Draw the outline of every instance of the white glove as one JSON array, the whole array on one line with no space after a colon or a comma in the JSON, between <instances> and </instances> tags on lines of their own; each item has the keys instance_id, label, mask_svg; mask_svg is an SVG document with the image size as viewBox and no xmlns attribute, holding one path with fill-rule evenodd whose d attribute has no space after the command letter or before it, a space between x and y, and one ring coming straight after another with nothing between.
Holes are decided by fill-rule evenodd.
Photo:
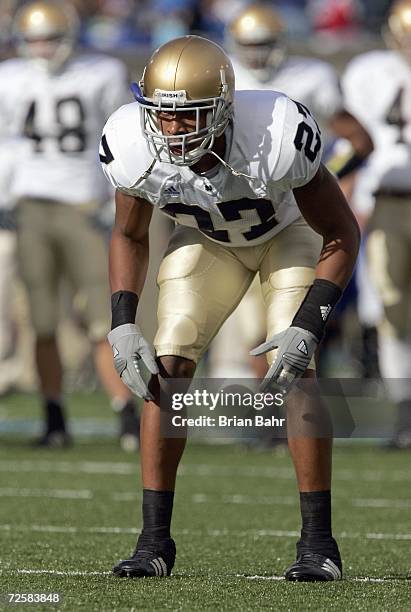
<instances>
[{"instance_id":1,"label":"white glove","mask_svg":"<svg viewBox=\"0 0 411 612\"><path fill-rule=\"evenodd\" d=\"M113 351L114 361L115 368L122 380L133 393L138 396L147 400L154 400L141 374L141 366L145 367L151 374L158 374L159 372L155 359L155 354L154 349L144 338L138 326L134 324L123 324L110 331L107 337Z\"/></svg>"},{"instance_id":2,"label":"white glove","mask_svg":"<svg viewBox=\"0 0 411 612\"><path fill-rule=\"evenodd\" d=\"M262 383L261 390L263 391L272 386L279 388L281 391L286 392L290 389L295 379L300 377L304 374L319 343L316 337L310 332L301 328L292 326L287 329L277 334L270 340L260 345L249 353L254 356L264 354L278 347L277 355Z\"/></svg>"}]
</instances>

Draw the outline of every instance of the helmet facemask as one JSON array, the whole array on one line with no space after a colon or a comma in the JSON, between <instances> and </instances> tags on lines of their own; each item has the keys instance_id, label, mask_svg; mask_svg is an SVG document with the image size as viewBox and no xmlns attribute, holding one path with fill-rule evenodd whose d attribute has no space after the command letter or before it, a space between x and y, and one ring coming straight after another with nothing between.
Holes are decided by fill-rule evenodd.
<instances>
[{"instance_id":1,"label":"helmet facemask","mask_svg":"<svg viewBox=\"0 0 411 612\"><path fill-rule=\"evenodd\" d=\"M221 94L216 97L188 100L186 90L171 91L155 89L152 98L148 98L143 95L144 87L144 75L139 85L133 83L132 90L140 108L140 118L142 131L147 143L151 155L159 161L171 163L180 166L192 165L199 161L205 154L213 148L216 139L224 133L232 117L232 103L229 93L229 89L225 77L225 72L222 68L220 72L221 78ZM186 133L167 135L161 129L160 113L184 114L186 118L192 113L192 121L195 128Z\"/></svg>"},{"instance_id":2,"label":"helmet facemask","mask_svg":"<svg viewBox=\"0 0 411 612\"><path fill-rule=\"evenodd\" d=\"M54 73L58 72L68 59L72 53L75 44L75 40L62 34L41 39L22 39L17 42L17 49L20 56L30 60L41 68L50 73Z\"/></svg>"},{"instance_id":3,"label":"helmet facemask","mask_svg":"<svg viewBox=\"0 0 411 612\"><path fill-rule=\"evenodd\" d=\"M271 79L274 73L284 61L286 53L285 32L285 26L279 13L269 5L256 2L250 4L238 14L227 29L227 45L258 81L266 82Z\"/></svg>"},{"instance_id":4,"label":"helmet facemask","mask_svg":"<svg viewBox=\"0 0 411 612\"><path fill-rule=\"evenodd\" d=\"M279 36L276 40L259 43L241 43L237 42L234 47L234 51L239 59L255 77L258 81L265 82L271 79L273 74L280 66L283 62L286 54L283 36Z\"/></svg>"}]
</instances>

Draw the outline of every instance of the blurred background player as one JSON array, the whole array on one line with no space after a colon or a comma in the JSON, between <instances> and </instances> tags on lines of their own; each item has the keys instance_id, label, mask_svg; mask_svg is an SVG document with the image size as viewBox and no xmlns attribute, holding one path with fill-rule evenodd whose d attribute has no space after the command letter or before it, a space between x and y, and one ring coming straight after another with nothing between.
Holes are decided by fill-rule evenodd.
<instances>
[{"instance_id":1,"label":"blurred background player","mask_svg":"<svg viewBox=\"0 0 411 612\"><path fill-rule=\"evenodd\" d=\"M1 121L0 130L0 395L4 394L15 388L21 379L22 373L22 363L17 354L17 325L15 314L14 292L17 274L16 265L16 231L13 210L13 202L10 192L10 187L15 163L24 153L24 143L19 139L9 138L7 126Z\"/></svg>"},{"instance_id":2,"label":"blurred background player","mask_svg":"<svg viewBox=\"0 0 411 612\"><path fill-rule=\"evenodd\" d=\"M288 56L286 48L286 28L279 14L271 5L257 2L250 4L236 16L228 29L226 44L233 54L232 60L236 78L236 89L265 89L283 92L308 107L319 120L321 126L328 134L329 147L331 151L331 140L342 139L345 144L343 162L336 168L336 163L330 163L340 180L340 185L346 193L350 189L353 171L357 169L372 151L373 145L369 134L354 116L345 108L337 73L330 64L316 58ZM223 327L210 349L210 375L218 377L240 377L246 372L233 360L231 339L233 334L243 336L244 349L254 346L265 339L264 306L259 285L256 279L232 317ZM250 362L253 374L259 377L264 376L267 367L264 359L254 357ZM244 360L245 349L240 357Z\"/></svg>"},{"instance_id":3,"label":"blurred background player","mask_svg":"<svg viewBox=\"0 0 411 612\"><path fill-rule=\"evenodd\" d=\"M59 311L59 286L63 278L67 280L74 295L80 296L83 322L93 349L95 367L103 385L121 415L121 439L125 448L137 446L138 434L134 400L119 379L112 365L111 351L105 339L110 324L109 294L106 270L107 251L105 241L96 221L99 210L109 196L98 166L97 146L99 132L112 111L128 100L126 71L121 62L109 57L94 55L73 55L79 25L77 15L69 3L57 0L25 3L18 11L13 19L13 35L19 57L5 61L0 67L0 108L3 120L12 134L30 144L29 152L15 165L10 191L17 204L18 254L20 272L27 289L35 338L35 356L45 414L45 431L38 444L44 446L65 446L70 440L65 424L63 398L63 372L56 335Z\"/></svg>"},{"instance_id":4,"label":"blurred background player","mask_svg":"<svg viewBox=\"0 0 411 612\"><path fill-rule=\"evenodd\" d=\"M368 195L368 207L364 205L364 195L362 195L362 213L365 225L367 216L371 215L368 224L368 253L369 269L382 301L384 313L379 329L379 356L381 372L393 401L397 406L397 420L391 445L396 448L411 448L411 0L400 0L392 5L384 36L389 49L368 52L357 57L349 64L342 81L348 108L357 114L368 128L374 140L375 148L364 171L359 189Z\"/></svg>"}]
</instances>

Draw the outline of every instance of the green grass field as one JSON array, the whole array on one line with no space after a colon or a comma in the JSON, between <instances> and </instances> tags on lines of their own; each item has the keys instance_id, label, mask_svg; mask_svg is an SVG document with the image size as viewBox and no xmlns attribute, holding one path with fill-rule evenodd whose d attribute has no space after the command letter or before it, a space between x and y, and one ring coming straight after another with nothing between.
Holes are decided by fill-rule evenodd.
<instances>
[{"instance_id":1,"label":"green grass field","mask_svg":"<svg viewBox=\"0 0 411 612\"><path fill-rule=\"evenodd\" d=\"M61 593L61 605L16 605L9 609L122 610L260 610L411 610L411 452L391 453L358 443L336 445L334 465L334 532L340 543L346 578L337 584L287 584L281 576L294 557L299 525L299 511L292 467L287 454L248 451L238 446L189 446L181 464L172 530L177 544L177 561L170 579L118 580L109 573L114 562L131 554L140 522L140 489L136 457L122 453L114 438L115 420L102 395L71 397L70 405L77 445L66 451L31 450L27 443L36 427L39 410L35 398L13 396L0 400L0 536L1 540L0 593Z\"/></svg>"}]
</instances>

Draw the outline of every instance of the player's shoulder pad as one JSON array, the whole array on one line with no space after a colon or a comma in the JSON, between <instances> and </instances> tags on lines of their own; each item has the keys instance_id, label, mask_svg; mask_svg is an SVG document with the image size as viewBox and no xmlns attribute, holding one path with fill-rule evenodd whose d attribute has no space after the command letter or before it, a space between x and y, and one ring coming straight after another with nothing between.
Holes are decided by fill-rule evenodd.
<instances>
[{"instance_id":1,"label":"player's shoulder pad","mask_svg":"<svg viewBox=\"0 0 411 612\"><path fill-rule=\"evenodd\" d=\"M279 182L284 181L284 188L296 188L309 182L318 170L321 161L323 145L320 127L309 109L301 102L287 98L287 105L283 129L283 134L279 159L273 174L273 180Z\"/></svg>"},{"instance_id":2,"label":"player's shoulder pad","mask_svg":"<svg viewBox=\"0 0 411 612\"><path fill-rule=\"evenodd\" d=\"M380 70L382 65L386 64L390 59L392 55L391 51L383 50L373 50L361 54L354 57L348 64L345 71L345 75L349 74L361 77L375 71L378 73Z\"/></svg>"},{"instance_id":3,"label":"player's shoulder pad","mask_svg":"<svg viewBox=\"0 0 411 612\"><path fill-rule=\"evenodd\" d=\"M142 134L140 124L139 106L136 101L121 107L111 115L104 128L100 145L99 155L103 170L113 186L122 190L127 190L136 185L153 162L153 158L148 152L145 140Z\"/></svg>"},{"instance_id":4,"label":"player's shoulder pad","mask_svg":"<svg viewBox=\"0 0 411 612\"><path fill-rule=\"evenodd\" d=\"M266 179L271 178L278 165L284 164L285 160L280 155L287 115L288 97L279 92L268 90L241 90L235 92L235 128L236 140L244 152L246 158L252 161L260 160L260 171Z\"/></svg>"},{"instance_id":5,"label":"player's shoulder pad","mask_svg":"<svg viewBox=\"0 0 411 612\"><path fill-rule=\"evenodd\" d=\"M286 61L286 65L292 67L296 66L305 69L327 74L331 73L335 73L334 67L329 63L321 59L312 57L296 56L290 56Z\"/></svg>"},{"instance_id":6,"label":"player's shoulder pad","mask_svg":"<svg viewBox=\"0 0 411 612\"><path fill-rule=\"evenodd\" d=\"M25 71L30 71L30 66L28 60L21 58L10 58L0 62L0 78L5 80L14 78Z\"/></svg>"},{"instance_id":7,"label":"player's shoulder pad","mask_svg":"<svg viewBox=\"0 0 411 612\"><path fill-rule=\"evenodd\" d=\"M86 71L91 71L96 70L100 72L105 73L107 77L117 73L124 75L128 72L124 63L124 62L117 58L111 56L98 53L83 53L74 56L71 62L73 68L82 69Z\"/></svg>"}]
</instances>

